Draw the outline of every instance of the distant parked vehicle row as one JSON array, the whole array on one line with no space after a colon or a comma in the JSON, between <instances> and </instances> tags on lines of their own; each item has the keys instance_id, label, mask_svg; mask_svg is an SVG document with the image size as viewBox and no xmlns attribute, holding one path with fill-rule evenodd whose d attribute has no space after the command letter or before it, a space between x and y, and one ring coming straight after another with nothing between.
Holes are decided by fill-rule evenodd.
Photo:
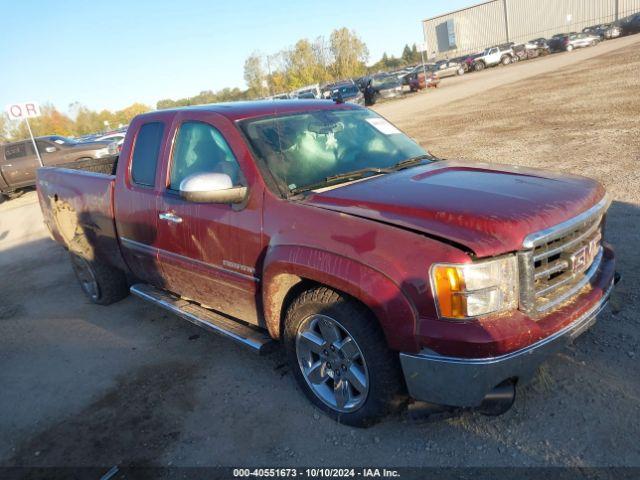
<instances>
[{"instance_id":1,"label":"distant parked vehicle row","mask_svg":"<svg viewBox=\"0 0 640 480\"><path fill-rule=\"evenodd\" d=\"M317 98L361 104L371 105L383 99L399 97L403 91L416 91L437 86L443 78L463 75L469 72L481 71L491 67L504 66L557 52L570 52L575 49L595 46L603 41L634 33L640 32L640 13L616 22L598 24L586 28L581 32L558 33L549 39L543 37L535 38L523 43L516 44L512 42L489 47L481 52L469 53L453 58L422 64L405 66L389 71L319 86L304 87L294 92L277 94L267 99L312 99Z\"/></svg>"}]
</instances>

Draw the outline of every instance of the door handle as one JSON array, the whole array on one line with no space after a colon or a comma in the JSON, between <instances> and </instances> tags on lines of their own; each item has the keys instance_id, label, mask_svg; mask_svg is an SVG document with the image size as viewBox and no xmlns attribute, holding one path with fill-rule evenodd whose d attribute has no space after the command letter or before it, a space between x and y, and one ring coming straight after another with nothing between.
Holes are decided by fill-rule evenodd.
<instances>
[{"instance_id":1,"label":"door handle","mask_svg":"<svg viewBox=\"0 0 640 480\"><path fill-rule=\"evenodd\" d=\"M173 213L169 212L159 213L159 219L167 221L178 224L182 222L182 218L177 216Z\"/></svg>"}]
</instances>

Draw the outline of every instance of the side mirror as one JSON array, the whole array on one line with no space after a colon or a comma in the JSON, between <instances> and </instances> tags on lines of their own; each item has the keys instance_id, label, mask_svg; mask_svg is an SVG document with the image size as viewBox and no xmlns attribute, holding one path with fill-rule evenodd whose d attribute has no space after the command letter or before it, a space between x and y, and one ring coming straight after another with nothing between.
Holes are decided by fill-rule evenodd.
<instances>
[{"instance_id":1,"label":"side mirror","mask_svg":"<svg viewBox=\"0 0 640 480\"><path fill-rule=\"evenodd\" d=\"M236 203L240 203L245 200L247 193L247 187L234 187L230 175L219 173L200 173L191 175L183 180L180 185L180 196L189 202L204 203L219 203L223 204Z\"/></svg>"},{"instance_id":2,"label":"side mirror","mask_svg":"<svg viewBox=\"0 0 640 480\"><path fill-rule=\"evenodd\" d=\"M58 150L57 149L57 148L52 146L49 146L45 148L45 152L48 153L53 153Z\"/></svg>"}]
</instances>

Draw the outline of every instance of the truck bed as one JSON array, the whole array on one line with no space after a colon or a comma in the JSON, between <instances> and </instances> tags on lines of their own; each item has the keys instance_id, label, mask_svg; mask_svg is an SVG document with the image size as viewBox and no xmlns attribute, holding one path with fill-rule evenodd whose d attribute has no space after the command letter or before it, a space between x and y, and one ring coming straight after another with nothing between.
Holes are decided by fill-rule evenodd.
<instances>
[{"instance_id":1,"label":"truck bed","mask_svg":"<svg viewBox=\"0 0 640 480\"><path fill-rule=\"evenodd\" d=\"M44 221L55 240L62 244L69 250L88 260L99 259L118 268L124 268L124 262L121 256L114 219L113 196L115 177L111 172L115 165L112 158L111 163L91 161L91 165L85 165L81 162L73 164L73 168L53 167L38 168L36 184ZM98 170L108 170L110 174L84 170L83 167Z\"/></svg>"}]
</instances>

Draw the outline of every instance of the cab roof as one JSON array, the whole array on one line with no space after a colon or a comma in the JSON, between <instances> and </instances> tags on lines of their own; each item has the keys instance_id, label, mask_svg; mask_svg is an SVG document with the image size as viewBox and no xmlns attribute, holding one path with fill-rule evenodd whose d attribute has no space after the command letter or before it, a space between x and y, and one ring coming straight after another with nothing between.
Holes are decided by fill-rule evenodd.
<instances>
[{"instance_id":1,"label":"cab roof","mask_svg":"<svg viewBox=\"0 0 640 480\"><path fill-rule=\"evenodd\" d=\"M306 100L297 99L293 100L271 100L249 101L222 103L209 104L154 111L141 116L152 115L155 117L162 116L163 114L172 115L179 112L188 111L207 111L219 114L228 118L229 120L234 121L267 116L275 116L293 113L299 113L312 111L346 109L346 110L363 108L356 105L347 103L339 104L331 100Z\"/></svg>"}]
</instances>

